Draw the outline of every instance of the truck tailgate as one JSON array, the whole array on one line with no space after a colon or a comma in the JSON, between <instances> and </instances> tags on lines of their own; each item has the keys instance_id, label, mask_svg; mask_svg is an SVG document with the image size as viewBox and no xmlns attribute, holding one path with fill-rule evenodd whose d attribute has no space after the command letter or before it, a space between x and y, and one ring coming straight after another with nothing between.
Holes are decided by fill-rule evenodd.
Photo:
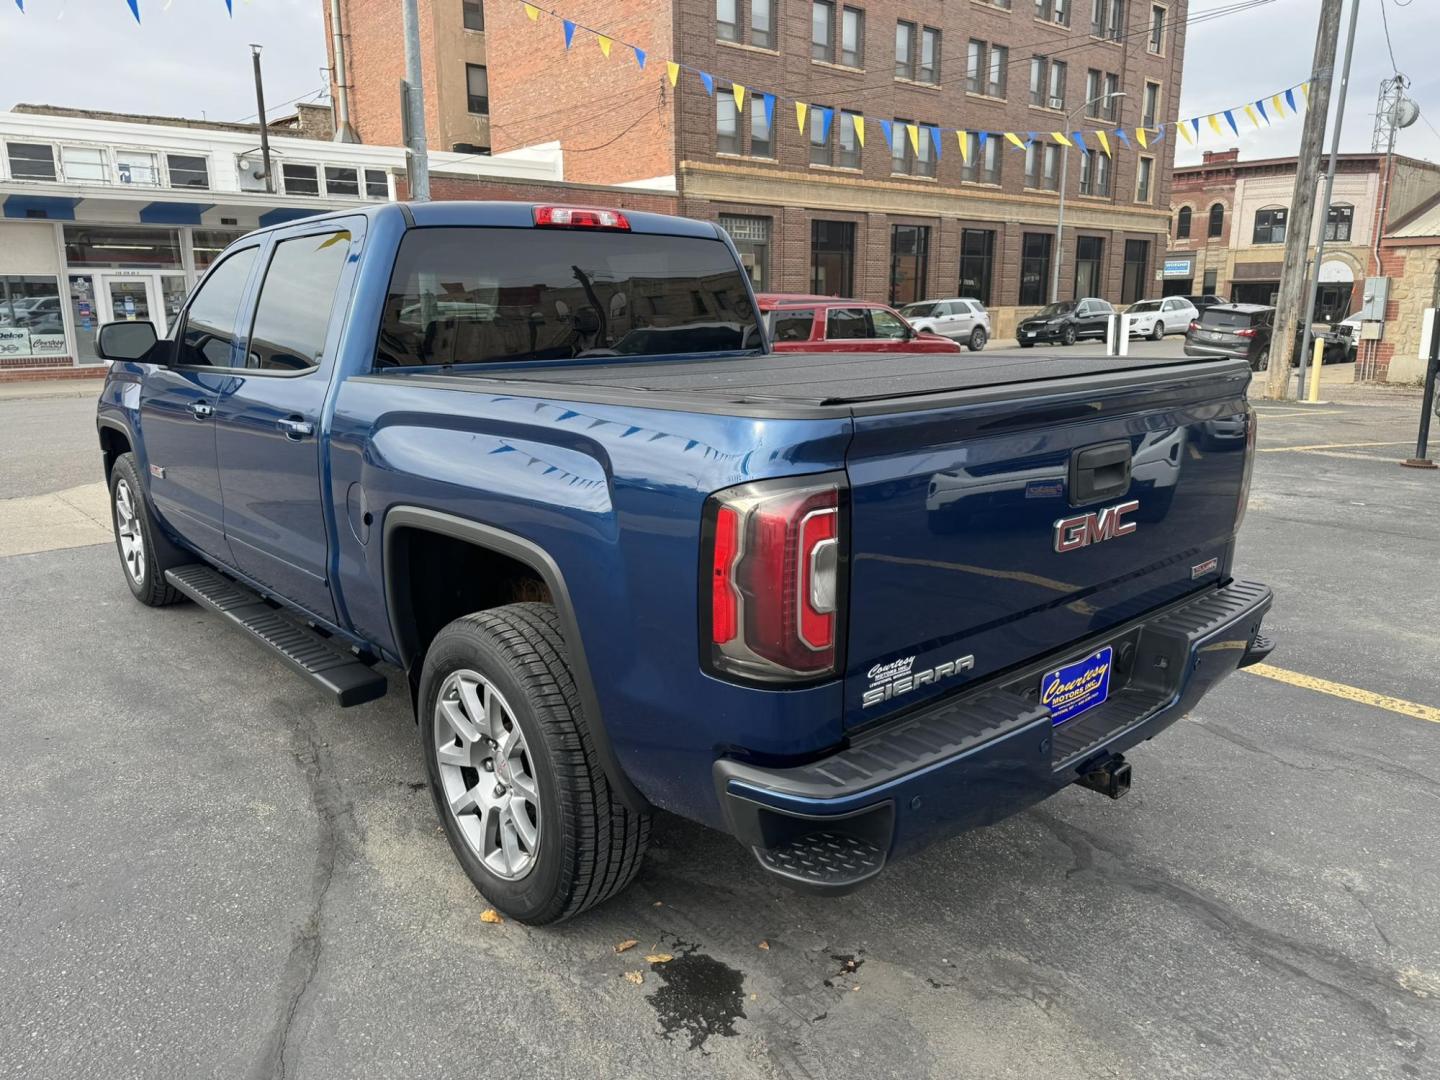
<instances>
[{"instance_id":1,"label":"truck tailgate","mask_svg":"<svg viewBox=\"0 0 1440 1080\"><path fill-rule=\"evenodd\" d=\"M847 455L850 496L850 562L845 707L847 728L860 726L1048 654L1060 665L1086 658L1067 655L1065 647L1190 593L1228 579L1246 460L1247 371L1230 366L1178 367L1126 384L1108 379L1086 387L1083 380L1017 387L968 402L962 397L902 410L895 400L856 410L854 438ZM1116 648L1113 667L1123 677L1122 649Z\"/></svg>"}]
</instances>

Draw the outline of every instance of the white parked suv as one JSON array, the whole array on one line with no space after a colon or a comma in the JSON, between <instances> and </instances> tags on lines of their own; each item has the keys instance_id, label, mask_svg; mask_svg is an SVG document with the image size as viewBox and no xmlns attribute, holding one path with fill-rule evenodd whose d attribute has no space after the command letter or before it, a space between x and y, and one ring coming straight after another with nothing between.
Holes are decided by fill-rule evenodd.
<instances>
[{"instance_id":1,"label":"white parked suv","mask_svg":"<svg viewBox=\"0 0 1440 1080\"><path fill-rule=\"evenodd\" d=\"M928 330L966 345L972 351L982 351L991 334L991 325L989 313L981 302L972 298L953 298L949 299L915 302L900 308L900 314L917 330Z\"/></svg>"},{"instance_id":2,"label":"white parked suv","mask_svg":"<svg viewBox=\"0 0 1440 1080\"><path fill-rule=\"evenodd\" d=\"M1154 340L1159 340L1169 333L1185 333L1192 321L1199 320L1199 311L1190 301L1179 295L1159 299L1143 300L1132 305L1126 310L1131 336L1146 336Z\"/></svg>"}]
</instances>

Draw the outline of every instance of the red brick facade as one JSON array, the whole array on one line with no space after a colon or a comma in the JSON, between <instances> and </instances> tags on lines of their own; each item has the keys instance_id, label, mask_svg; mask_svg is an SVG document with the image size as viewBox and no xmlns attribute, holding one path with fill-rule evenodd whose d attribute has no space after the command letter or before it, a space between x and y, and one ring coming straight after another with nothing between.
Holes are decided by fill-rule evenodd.
<instances>
[{"instance_id":1,"label":"red brick facade","mask_svg":"<svg viewBox=\"0 0 1440 1080\"><path fill-rule=\"evenodd\" d=\"M601 206L609 208L630 209L666 214L679 214L678 198L672 194L594 185L537 181L526 182L452 177L431 175L431 197L435 200L495 200ZM409 198L408 182L402 175L396 179L397 198L403 201Z\"/></svg>"}]
</instances>

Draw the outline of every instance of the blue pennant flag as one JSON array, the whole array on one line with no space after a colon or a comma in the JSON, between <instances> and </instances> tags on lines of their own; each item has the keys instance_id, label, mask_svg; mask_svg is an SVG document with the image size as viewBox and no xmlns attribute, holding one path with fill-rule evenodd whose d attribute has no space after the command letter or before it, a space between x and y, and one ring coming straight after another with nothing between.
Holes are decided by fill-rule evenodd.
<instances>
[{"instance_id":1,"label":"blue pennant flag","mask_svg":"<svg viewBox=\"0 0 1440 1080\"><path fill-rule=\"evenodd\" d=\"M1162 124L1156 131L1156 133L1151 141L1156 142L1163 140L1165 136L1166 127Z\"/></svg>"},{"instance_id":2,"label":"blue pennant flag","mask_svg":"<svg viewBox=\"0 0 1440 1080\"><path fill-rule=\"evenodd\" d=\"M1114 133L1127 150L1131 148L1129 140L1124 130L1122 129L1116 129Z\"/></svg>"},{"instance_id":3,"label":"blue pennant flag","mask_svg":"<svg viewBox=\"0 0 1440 1080\"><path fill-rule=\"evenodd\" d=\"M571 47L576 26L574 22L567 19L562 20L565 39L565 43L567 50Z\"/></svg>"},{"instance_id":4,"label":"blue pennant flag","mask_svg":"<svg viewBox=\"0 0 1440 1080\"><path fill-rule=\"evenodd\" d=\"M140 24L141 20L139 9L139 0L127 0L130 9L137 23Z\"/></svg>"},{"instance_id":5,"label":"blue pennant flag","mask_svg":"<svg viewBox=\"0 0 1440 1080\"><path fill-rule=\"evenodd\" d=\"M1198 139L1200 132L1200 119L1196 117L1188 121L1192 126L1193 133Z\"/></svg>"},{"instance_id":6,"label":"blue pennant flag","mask_svg":"<svg viewBox=\"0 0 1440 1080\"><path fill-rule=\"evenodd\" d=\"M829 132L833 114L833 109L829 107L819 109L821 120L821 143L828 142Z\"/></svg>"},{"instance_id":7,"label":"blue pennant flag","mask_svg":"<svg viewBox=\"0 0 1440 1080\"><path fill-rule=\"evenodd\" d=\"M887 120L881 120L880 123L886 143L893 148L894 142L892 131L893 126L891 121Z\"/></svg>"},{"instance_id":8,"label":"blue pennant flag","mask_svg":"<svg viewBox=\"0 0 1440 1080\"><path fill-rule=\"evenodd\" d=\"M773 118L775 103L775 95L767 93L763 95L763 99L767 130L773 130Z\"/></svg>"},{"instance_id":9,"label":"blue pennant flag","mask_svg":"<svg viewBox=\"0 0 1440 1080\"><path fill-rule=\"evenodd\" d=\"M709 97L714 95L714 81L712 75L702 71L697 73Z\"/></svg>"},{"instance_id":10,"label":"blue pennant flag","mask_svg":"<svg viewBox=\"0 0 1440 1080\"><path fill-rule=\"evenodd\" d=\"M977 133L977 141L978 151L982 154L984 153L990 132L982 130Z\"/></svg>"},{"instance_id":11,"label":"blue pennant flag","mask_svg":"<svg viewBox=\"0 0 1440 1080\"><path fill-rule=\"evenodd\" d=\"M1255 104L1261 116L1268 125L1270 122L1263 99L1255 101Z\"/></svg>"},{"instance_id":12,"label":"blue pennant flag","mask_svg":"<svg viewBox=\"0 0 1440 1080\"><path fill-rule=\"evenodd\" d=\"M1231 110L1225 110L1223 114L1226 120L1228 125L1231 129L1233 134L1238 135L1238 128L1232 112Z\"/></svg>"},{"instance_id":13,"label":"blue pennant flag","mask_svg":"<svg viewBox=\"0 0 1440 1080\"><path fill-rule=\"evenodd\" d=\"M24 0L15 0L18 8L23 15L24 12Z\"/></svg>"},{"instance_id":14,"label":"blue pennant flag","mask_svg":"<svg viewBox=\"0 0 1440 1080\"><path fill-rule=\"evenodd\" d=\"M1071 134L1073 141L1083 154L1091 153L1087 144L1086 144L1080 131L1073 131Z\"/></svg>"},{"instance_id":15,"label":"blue pennant flag","mask_svg":"<svg viewBox=\"0 0 1440 1080\"><path fill-rule=\"evenodd\" d=\"M633 50L638 65L641 70L645 69L646 57L646 52L640 48L631 46Z\"/></svg>"},{"instance_id":16,"label":"blue pennant flag","mask_svg":"<svg viewBox=\"0 0 1440 1080\"><path fill-rule=\"evenodd\" d=\"M929 131L937 161L943 156L941 132L938 126L930 126Z\"/></svg>"},{"instance_id":17,"label":"blue pennant flag","mask_svg":"<svg viewBox=\"0 0 1440 1080\"><path fill-rule=\"evenodd\" d=\"M227 13L233 18L233 0L225 0L227 9Z\"/></svg>"},{"instance_id":18,"label":"blue pennant flag","mask_svg":"<svg viewBox=\"0 0 1440 1080\"><path fill-rule=\"evenodd\" d=\"M1029 131L1027 134L1027 147L1038 139L1037 133L1033 131Z\"/></svg>"},{"instance_id":19,"label":"blue pennant flag","mask_svg":"<svg viewBox=\"0 0 1440 1080\"><path fill-rule=\"evenodd\" d=\"M1292 112L1298 112L1298 110L1294 96L1293 89L1287 89L1285 92L1285 99Z\"/></svg>"}]
</instances>

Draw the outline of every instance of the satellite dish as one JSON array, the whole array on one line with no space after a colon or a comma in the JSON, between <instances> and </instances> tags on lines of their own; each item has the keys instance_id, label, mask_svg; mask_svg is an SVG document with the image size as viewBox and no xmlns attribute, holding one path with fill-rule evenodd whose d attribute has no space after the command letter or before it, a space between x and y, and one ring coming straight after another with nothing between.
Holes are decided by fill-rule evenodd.
<instances>
[{"instance_id":1,"label":"satellite dish","mask_svg":"<svg viewBox=\"0 0 1440 1080\"><path fill-rule=\"evenodd\" d=\"M1410 98L1400 97L1393 103L1387 113L1387 121L1393 128L1400 129L1406 128L1414 124L1421 114L1418 105Z\"/></svg>"}]
</instances>

